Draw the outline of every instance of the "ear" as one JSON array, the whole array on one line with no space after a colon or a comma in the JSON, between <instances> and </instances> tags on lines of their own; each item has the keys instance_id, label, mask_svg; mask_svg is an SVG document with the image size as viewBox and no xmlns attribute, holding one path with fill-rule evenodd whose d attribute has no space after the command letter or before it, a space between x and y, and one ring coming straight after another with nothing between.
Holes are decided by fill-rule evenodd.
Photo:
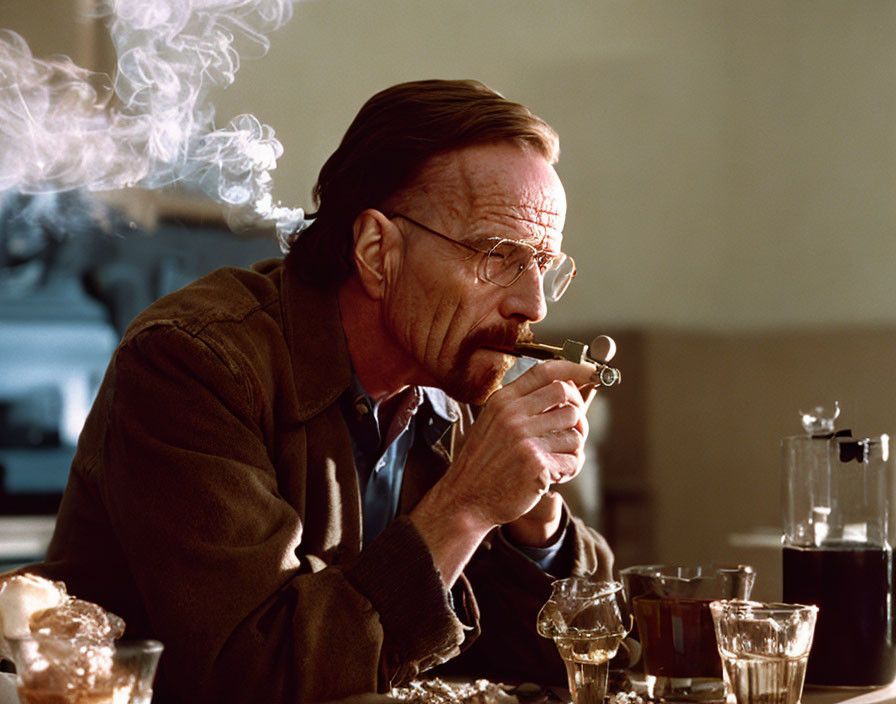
<instances>
[{"instance_id":1,"label":"ear","mask_svg":"<svg viewBox=\"0 0 896 704\"><path fill-rule=\"evenodd\" d=\"M393 232L396 228L382 212L374 209L368 209L361 212L356 218L353 224L353 257L361 284L369 296L376 300L381 299L384 293L386 258L387 252L394 243Z\"/></svg>"}]
</instances>

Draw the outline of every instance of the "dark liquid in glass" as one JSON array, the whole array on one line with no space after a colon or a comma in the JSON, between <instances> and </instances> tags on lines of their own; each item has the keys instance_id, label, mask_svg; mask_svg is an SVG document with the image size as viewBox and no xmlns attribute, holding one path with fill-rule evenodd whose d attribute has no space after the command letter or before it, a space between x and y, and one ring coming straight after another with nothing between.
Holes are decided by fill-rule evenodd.
<instances>
[{"instance_id":1,"label":"dark liquid in glass","mask_svg":"<svg viewBox=\"0 0 896 704\"><path fill-rule=\"evenodd\" d=\"M659 597L650 595L637 597L632 602L642 648L642 656L646 673L657 676L690 678L701 677L722 679L721 661L717 649L712 617L709 607L711 599L704 600L670 597Z\"/></svg>"},{"instance_id":2,"label":"dark liquid in glass","mask_svg":"<svg viewBox=\"0 0 896 704\"><path fill-rule=\"evenodd\" d=\"M891 548L846 542L817 548L783 547L783 598L785 602L818 605L819 611L806 676L806 683L837 686L874 686L889 684L896 674L896 644L894 640L894 616L890 600L893 583L893 562Z\"/></svg>"}]
</instances>

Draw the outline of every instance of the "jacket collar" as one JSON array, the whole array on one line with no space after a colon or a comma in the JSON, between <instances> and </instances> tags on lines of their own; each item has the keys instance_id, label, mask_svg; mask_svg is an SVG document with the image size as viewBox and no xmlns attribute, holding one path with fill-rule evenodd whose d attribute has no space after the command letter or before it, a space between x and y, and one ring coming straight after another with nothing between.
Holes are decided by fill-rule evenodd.
<instances>
[{"instance_id":1,"label":"jacket collar","mask_svg":"<svg viewBox=\"0 0 896 704\"><path fill-rule=\"evenodd\" d=\"M352 382L352 369L338 304L336 287L325 288L304 282L300 277L301 261L287 255L285 259L282 289L281 304L285 335L291 358L297 396L297 408L302 422L313 417L335 402Z\"/></svg>"},{"instance_id":2,"label":"jacket collar","mask_svg":"<svg viewBox=\"0 0 896 704\"><path fill-rule=\"evenodd\" d=\"M340 313L336 287L320 287L302 280L300 267L304 264L295 256L286 255L284 265L281 301L281 311L287 343L289 349L298 398L297 406L302 422L314 416L333 403L353 384L354 376ZM419 387L441 420L431 432L438 431L438 437L461 416L460 405L439 388Z\"/></svg>"}]
</instances>

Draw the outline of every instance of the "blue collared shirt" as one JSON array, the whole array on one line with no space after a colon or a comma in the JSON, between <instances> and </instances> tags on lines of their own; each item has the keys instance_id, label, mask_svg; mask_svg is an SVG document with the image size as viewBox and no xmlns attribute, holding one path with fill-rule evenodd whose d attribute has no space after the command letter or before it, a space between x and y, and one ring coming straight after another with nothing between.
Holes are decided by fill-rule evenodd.
<instances>
[{"instance_id":1,"label":"blue collared shirt","mask_svg":"<svg viewBox=\"0 0 896 704\"><path fill-rule=\"evenodd\" d=\"M390 428L381 428L378 409L357 379L353 375L353 384L342 396L342 408L351 439L353 455L362 495L363 539L365 547L380 533L397 514L403 474L409 451L417 433L422 433L424 441L430 446L434 445L460 417L460 410L456 402L439 389L431 387L409 387L400 398ZM522 546L515 547L546 571L557 561L559 554L570 552L566 530L552 545L541 548Z\"/></svg>"}]
</instances>

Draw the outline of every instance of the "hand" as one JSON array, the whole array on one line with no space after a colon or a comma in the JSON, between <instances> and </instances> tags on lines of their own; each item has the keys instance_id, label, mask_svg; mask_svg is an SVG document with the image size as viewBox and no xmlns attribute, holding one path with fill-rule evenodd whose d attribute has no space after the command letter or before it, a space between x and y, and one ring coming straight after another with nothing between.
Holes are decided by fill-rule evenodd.
<instances>
[{"instance_id":1,"label":"hand","mask_svg":"<svg viewBox=\"0 0 896 704\"><path fill-rule=\"evenodd\" d=\"M588 427L585 416L586 406L578 387L588 382L595 367L563 360L551 360L537 365L490 397L449 469L411 513L411 517L432 550L444 578L450 585L484 536L492 527L514 521L535 508L552 484L568 481L582 469ZM536 519L545 531L544 516L540 509L527 518L530 524ZM554 509L554 498L543 505Z\"/></svg>"},{"instance_id":2,"label":"hand","mask_svg":"<svg viewBox=\"0 0 896 704\"><path fill-rule=\"evenodd\" d=\"M588 430L585 415L586 406L577 386L587 383L593 370L591 366L560 360L553 360L537 365L513 382L493 394L473 426L465 443L439 485L440 490L450 496L453 504L475 510L483 520L491 526L513 521L532 509L553 484L568 481L580 471L584 461L584 446Z\"/></svg>"}]
</instances>

